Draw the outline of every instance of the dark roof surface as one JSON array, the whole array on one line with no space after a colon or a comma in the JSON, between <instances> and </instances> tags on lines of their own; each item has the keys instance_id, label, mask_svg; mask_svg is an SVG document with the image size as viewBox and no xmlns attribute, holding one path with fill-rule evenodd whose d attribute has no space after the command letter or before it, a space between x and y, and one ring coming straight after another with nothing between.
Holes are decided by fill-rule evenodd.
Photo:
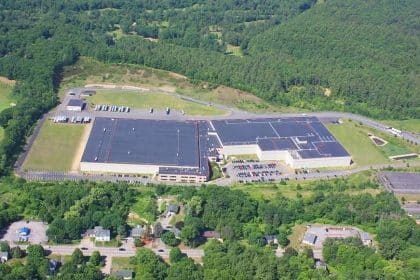
<instances>
[{"instance_id":1,"label":"dark roof surface","mask_svg":"<svg viewBox=\"0 0 420 280\"><path fill-rule=\"evenodd\" d=\"M264 151L284 150L297 149L297 148L293 141L289 138L268 138L266 139L260 139L258 140L258 144L261 150Z\"/></svg>"},{"instance_id":2,"label":"dark roof surface","mask_svg":"<svg viewBox=\"0 0 420 280\"><path fill-rule=\"evenodd\" d=\"M88 162L117 163L144 164L170 166L183 166L198 167L200 162L197 123L193 122L188 122L130 119L96 118L83 156L81 161Z\"/></svg>"},{"instance_id":3,"label":"dark roof surface","mask_svg":"<svg viewBox=\"0 0 420 280\"><path fill-rule=\"evenodd\" d=\"M223 146L253 144L257 143L262 151L289 150L296 150L302 158L337 157L349 156L346 150L336 140L320 121L315 117L294 117L292 118L272 118L228 120L215 120L211 121L221 141Z\"/></svg>"},{"instance_id":4,"label":"dark roof surface","mask_svg":"<svg viewBox=\"0 0 420 280\"><path fill-rule=\"evenodd\" d=\"M67 104L67 106L77 106L82 107L84 103L83 100L79 99L70 99Z\"/></svg>"}]
</instances>

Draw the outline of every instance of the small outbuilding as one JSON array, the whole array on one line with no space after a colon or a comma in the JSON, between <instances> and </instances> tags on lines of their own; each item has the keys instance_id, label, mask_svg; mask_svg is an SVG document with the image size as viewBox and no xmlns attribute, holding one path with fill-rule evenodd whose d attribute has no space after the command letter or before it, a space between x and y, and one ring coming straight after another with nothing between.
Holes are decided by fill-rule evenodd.
<instances>
[{"instance_id":1,"label":"small outbuilding","mask_svg":"<svg viewBox=\"0 0 420 280\"><path fill-rule=\"evenodd\" d=\"M306 232L304 235L302 242L302 243L313 246L314 245L315 245L317 238L318 237L314 234Z\"/></svg>"},{"instance_id":2,"label":"small outbuilding","mask_svg":"<svg viewBox=\"0 0 420 280\"><path fill-rule=\"evenodd\" d=\"M167 207L167 213L173 214L177 214L178 213L180 208L179 205L175 204L168 204Z\"/></svg>"},{"instance_id":3,"label":"small outbuilding","mask_svg":"<svg viewBox=\"0 0 420 280\"><path fill-rule=\"evenodd\" d=\"M83 110L85 104L83 100L79 99L70 99L67 104L66 106L66 110L71 111L79 111L79 112Z\"/></svg>"},{"instance_id":4,"label":"small outbuilding","mask_svg":"<svg viewBox=\"0 0 420 280\"><path fill-rule=\"evenodd\" d=\"M369 233L361 231L363 232L360 233L360 237L362 241L362 243L366 246L370 246L372 245L372 241L371 237Z\"/></svg>"}]
</instances>

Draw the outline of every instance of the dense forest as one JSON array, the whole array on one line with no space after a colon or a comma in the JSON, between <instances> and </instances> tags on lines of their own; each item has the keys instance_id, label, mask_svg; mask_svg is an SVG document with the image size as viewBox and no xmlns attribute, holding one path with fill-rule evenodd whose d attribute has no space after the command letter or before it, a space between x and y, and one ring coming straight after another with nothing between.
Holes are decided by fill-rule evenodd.
<instances>
[{"instance_id":1,"label":"dense forest","mask_svg":"<svg viewBox=\"0 0 420 280\"><path fill-rule=\"evenodd\" d=\"M318 110L345 110L379 118L411 118L420 116L420 102L418 77L419 62L417 52L419 41L418 1L408 0L403 3L387 0L367 2L360 0L350 2L341 0L318 1L310 0L288 1L233 1L229 0L209 1L196 0L174 1L134 1L120 0L110 1L89 0L56 1L2 0L0 4L0 75L18 80L14 93L18 102L16 107L3 111L0 115L0 124L6 131L0 147L1 159L0 166L3 173L10 167L35 121L59 102L56 94L61 78L62 66L74 63L80 55L95 57L103 61L140 64L182 73L192 79L231 86L251 92L275 104ZM239 52L232 56L232 48Z\"/></svg>"},{"instance_id":2,"label":"dense forest","mask_svg":"<svg viewBox=\"0 0 420 280\"><path fill-rule=\"evenodd\" d=\"M298 196L293 199L277 195L270 199L256 199L241 191L211 186L201 188L158 186L129 186L125 184L64 182L52 184L28 182L18 179L0 179L1 194L0 215L1 229L17 219L30 218L49 222L48 236L52 242L68 242L79 239L81 233L95 225L101 225L111 229L113 235L125 236L128 232L127 217L130 206L138 199L146 195L172 195L185 205L185 218L174 226L181 230L180 239L186 246L195 247L205 244L201 234L206 230L217 230L223 239L223 244L214 240L203 245L205 254L202 267L185 256L175 247L171 253L169 265L148 249L140 249L132 260L138 279L233 279L327 279L332 276L341 279L414 279L420 266L420 228L412 218L405 216L393 194L383 192L376 195L365 193L353 195L346 194L345 189L357 189L372 188L374 184L368 181L351 185L347 180L319 181L313 186L313 194L307 197ZM289 245L293 226L304 223L320 223L354 225L375 235L376 248L363 246L359 238L337 241L327 241L323 253L331 274L314 268L313 252L309 249L298 252ZM103 279L102 275L97 273L98 268L78 259L77 264L66 263L61 269L63 279L79 279L85 272L90 274L82 279ZM43 272L34 278L13 278L12 276L35 273L32 268L16 262L0 266L0 279L44 279ZM264 235L276 235L280 246L287 249L283 257L275 257L273 248L264 241ZM10 248L11 252L18 250Z\"/></svg>"}]
</instances>

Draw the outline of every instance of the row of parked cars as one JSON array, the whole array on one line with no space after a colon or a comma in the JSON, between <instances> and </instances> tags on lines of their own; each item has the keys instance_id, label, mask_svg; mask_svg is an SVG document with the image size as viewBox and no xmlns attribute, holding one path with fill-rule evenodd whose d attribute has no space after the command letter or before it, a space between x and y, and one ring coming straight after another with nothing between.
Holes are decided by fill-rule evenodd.
<instances>
[{"instance_id":1,"label":"row of parked cars","mask_svg":"<svg viewBox=\"0 0 420 280\"><path fill-rule=\"evenodd\" d=\"M118 112L122 112L126 113L130 112L130 107L123 106L111 105L95 105L94 110L95 111L105 111Z\"/></svg>"}]
</instances>

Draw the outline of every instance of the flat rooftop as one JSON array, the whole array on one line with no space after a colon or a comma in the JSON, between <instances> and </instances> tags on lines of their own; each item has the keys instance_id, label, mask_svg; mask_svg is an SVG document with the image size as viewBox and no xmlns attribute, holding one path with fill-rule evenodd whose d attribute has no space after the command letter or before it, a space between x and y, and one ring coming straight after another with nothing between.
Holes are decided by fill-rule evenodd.
<instances>
[{"instance_id":1,"label":"flat rooftop","mask_svg":"<svg viewBox=\"0 0 420 280\"><path fill-rule=\"evenodd\" d=\"M181 167L194 167L198 168L200 165L200 155L198 123L193 121L174 121L130 119L96 118L81 161L84 162L134 164L168 166Z\"/></svg>"},{"instance_id":2,"label":"flat rooftop","mask_svg":"<svg viewBox=\"0 0 420 280\"><path fill-rule=\"evenodd\" d=\"M70 99L67 104L67 106L75 106L82 107L84 105L84 101L80 99Z\"/></svg>"},{"instance_id":3,"label":"flat rooftop","mask_svg":"<svg viewBox=\"0 0 420 280\"><path fill-rule=\"evenodd\" d=\"M250 119L216 120L211 121L212 124L223 146L244 145L258 144L262 151L289 150L295 150L301 158L338 157L342 157L349 156L349 154L316 117L295 117L291 118L272 118Z\"/></svg>"}]
</instances>

